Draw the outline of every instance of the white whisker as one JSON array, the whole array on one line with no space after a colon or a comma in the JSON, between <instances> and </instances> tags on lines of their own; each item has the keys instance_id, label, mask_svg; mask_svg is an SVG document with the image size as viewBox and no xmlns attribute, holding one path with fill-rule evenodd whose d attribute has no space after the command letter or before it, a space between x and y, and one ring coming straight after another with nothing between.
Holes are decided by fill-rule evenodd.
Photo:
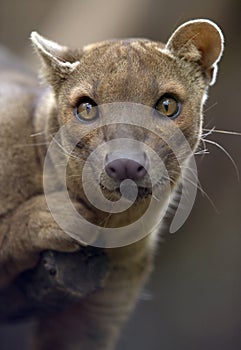
<instances>
[{"instance_id":1,"label":"white whisker","mask_svg":"<svg viewBox=\"0 0 241 350\"><path fill-rule=\"evenodd\" d=\"M197 151L193 154L196 155L200 155L209 154L211 153L207 150L209 149L203 149L198 151Z\"/></svg>"},{"instance_id":2,"label":"white whisker","mask_svg":"<svg viewBox=\"0 0 241 350\"><path fill-rule=\"evenodd\" d=\"M29 136L31 137L35 137L40 136L46 134L46 130L42 130L44 131L34 133ZM52 130L56 131L56 128L50 128L52 129L48 129L48 133L52 132L51 131L51 130L54 131ZM53 135L54 134L50 135L53 136Z\"/></svg>"},{"instance_id":3,"label":"white whisker","mask_svg":"<svg viewBox=\"0 0 241 350\"><path fill-rule=\"evenodd\" d=\"M219 130L214 128L212 129L203 129L203 130L208 132L207 136L208 135L212 133L226 134L229 135L241 136L241 132L230 131L224 130Z\"/></svg>"},{"instance_id":4,"label":"white whisker","mask_svg":"<svg viewBox=\"0 0 241 350\"><path fill-rule=\"evenodd\" d=\"M224 152L229 159L233 165L235 170L238 181L240 180L240 176L238 168L234 160L227 150L224 147L217 143L217 142L205 139L204 142L206 142L214 145L218 148Z\"/></svg>"}]
</instances>

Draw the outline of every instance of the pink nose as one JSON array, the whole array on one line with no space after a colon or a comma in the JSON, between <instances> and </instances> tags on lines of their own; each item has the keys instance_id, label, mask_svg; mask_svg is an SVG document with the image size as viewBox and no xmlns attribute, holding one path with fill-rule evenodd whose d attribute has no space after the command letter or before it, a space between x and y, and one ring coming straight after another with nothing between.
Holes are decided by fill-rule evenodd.
<instances>
[{"instance_id":1,"label":"pink nose","mask_svg":"<svg viewBox=\"0 0 241 350\"><path fill-rule=\"evenodd\" d=\"M122 158L118 158L106 164L105 169L108 176L114 179L121 181L126 179L130 179L135 180L141 179L145 176L147 172L146 165L140 163L131 159Z\"/></svg>"}]
</instances>

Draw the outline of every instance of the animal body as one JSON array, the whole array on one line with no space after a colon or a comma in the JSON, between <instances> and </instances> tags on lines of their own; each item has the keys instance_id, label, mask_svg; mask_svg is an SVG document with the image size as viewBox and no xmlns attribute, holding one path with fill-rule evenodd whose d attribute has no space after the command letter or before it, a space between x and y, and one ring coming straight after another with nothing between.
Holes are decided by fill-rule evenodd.
<instances>
[{"instance_id":1,"label":"animal body","mask_svg":"<svg viewBox=\"0 0 241 350\"><path fill-rule=\"evenodd\" d=\"M65 230L56 222L47 205L43 187L43 167L49 144L62 127L70 125L58 146L62 159L69 158L64 171L59 161L52 159L51 170L53 187L47 196L64 216L66 205L62 200L62 187L58 183L58 175L66 170L66 185L69 196L77 212L95 227L116 229L130 225L144 215L150 203L153 191L157 190L159 196L156 217L171 201L180 181L182 164L187 166L189 158L198 146L202 131L202 113L209 86L215 82L218 62L223 52L223 37L219 28L209 20L194 20L183 24L175 31L166 44L143 39L111 40L87 46L80 50L73 50L48 40L34 32L31 36L32 43L41 60L41 74L47 86L39 86L35 79L8 64L0 66L0 185L0 285L2 289L10 285L19 274L36 266L41 252L50 250L69 253L79 251L86 244L102 246L110 262L110 271L102 288L58 313L42 317L39 321L33 349L89 350L114 349L121 327L128 316L152 267L152 256L163 221L155 224L154 229L127 245L105 247L97 233L87 243ZM99 188L106 199L114 203L121 199L121 182L128 180L136 182L137 192L135 202L123 212L109 213L98 208L86 198L81 175L89 155L101 145L101 169L97 161L92 161L91 170L99 176L92 188ZM148 107L147 118L152 119L154 129L149 130L138 125L118 121L118 110L125 103ZM178 155L173 152L168 141L174 134L169 125L180 131L190 147L191 153L183 152L182 138L177 143ZM115 106L116 123L108 124L107 114L111 115L111 106ZM72 136L77 140L72 149L67 149L66 140ZM162 159L162 168L153 159L149 148ZM125 139L139 141L132 146L125 147ZM156 136L164 130L166 139ZM71 220L65 219L68 224L71 232ZM118 139L122 142L109 143ZM100 123L106 116L106 123ZM146 149L139 144L148 145ZM150 182L154 178L155 186ZM80 225L78 231L84 230Z\"/></svg>"}]
</instances>

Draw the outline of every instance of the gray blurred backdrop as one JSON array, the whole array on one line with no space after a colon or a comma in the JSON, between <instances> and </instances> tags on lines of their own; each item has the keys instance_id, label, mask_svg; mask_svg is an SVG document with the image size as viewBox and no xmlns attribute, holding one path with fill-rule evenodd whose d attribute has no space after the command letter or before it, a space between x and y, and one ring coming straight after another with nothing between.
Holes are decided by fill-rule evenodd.
<instances>
[{"instance_id":1,"label":"gray blurred backdrop","mask_svg":"<svg viewBox=\"0 0 241 350\"><path fill-rule=\"evenodd\" d=\"M168 234L158 250L155 269L133 314L123 331L117 350L161 350L207 350L241 350L241 186L237 179L233 165L226 155L214 146L207 144L210 154L197 158L200 183L214 204L199 192L195 205L190 216L184 226L174 235ZM166 41L174 29L184 21L195 18L208 18L215 21L223 29L226 40L226 50L221 64L217 84L210 90L210 97L205 109L205 127L227 130L241 131L241 49L240 45L241 29L240 21L241 7L241 0L204 0L200 1L180 0L60 0L20 0L0 0L0 42L20 56L35 68L38 62L33 53L28 39L30 31L36 30L52 39L71 46L78 46L108 38L119 37L146 37L156 40ZM30 323L20 326L0 327L0 350L26 350L29 339L29 333L35 324ZM221 144L232 155L241 173L241 136L214 134L208 138Z\"/></svg>"}]
</instances>

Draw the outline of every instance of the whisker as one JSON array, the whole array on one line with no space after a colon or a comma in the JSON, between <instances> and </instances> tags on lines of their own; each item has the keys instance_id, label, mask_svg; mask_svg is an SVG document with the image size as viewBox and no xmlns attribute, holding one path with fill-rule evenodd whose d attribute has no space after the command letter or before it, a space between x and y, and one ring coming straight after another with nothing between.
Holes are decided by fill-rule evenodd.
<instances>
[{"instance_id":1,"label":"whisker","mask_svg":"<svg viewBox=\"0 0 241 350\"><path fill-rule=\"evenodd\" d=\"M73 159L78 159L80 158L74 155L73 155L72 151L70 154L69 152L66 148L62 147L64 146L60 144L62 143L59 143L55 137L53 137L53 141L57 144L62 151L62 154Z\"/></svg>"},{"instance_id":2,"label":"whisker","mask_svg":"<svg viewBox=\"0 0 241 350\"><path fill-rule=\"evenodd\" d=\"M47 145L50 143L48 142L41 142L40 143L36 143L22 144L18 144L12 146L14 147L31 147L38 146Z\"/></svg>"},{"instance_id":3,"label":"whisker","mask_svg":"<svg viewBox=\"0 0 241 350\"><path fill-rule=\"evenodd\" d=\"M39 132L33 133L29 136L31 137L35 137L40 136L46 134L46 130L44 130ZM57 131L56 130L56 128L50 128L52 129L48 129L48 133L52 131L51 130ZM53 134L50 135L53 136Z\"/></svg>"},{"instance_id":4,"label":"whisker","mask_svg":"<svg viewBox=\"0 0 241 350\"><path fill-rule=\"evenodd\" d=\"M241 132L230 131L224 130L219 130L214 128L212 129L203 129L203 130L208 132L207 136L208 135L212 133L217 133L230 135L241 136Z\"/></svg>"},{"instance_id":5,"label":"whisker","mask_svg":"<svg viewBox=\"0 0 241 350\"><path fill-rule=\"evenodd\" d=\"M156 201L160 202L162 200L158 198L157 198L153 193L152 196Z\"/></svg>"},{"instance_id":6,"label":"whisker","mask_svg":"<svg viewBox=\"0 0 241 350\"><path fill-rule=\"evenodd\" d=\"M198 151L197 151L193 154L196 155L200 155L209 154L211 153L207 150L209 149L203 149Z\"/></svg>"},{"instance_id":7,"label":"whisker","mask_svg":"<svg viewBox=\"0 0 241 350\"><path fill-rule=\"evenodd\" d=\"M217 104L219 103L215 102L214 103L205 109L204 112L205 113L210 110L217 106Z\"/></svg>"},{"instance_id":8,"label":"whisker","mask_svg":"<svg viewBox=\"0 0 241 350\"><path fill-rule=\"evenodd\" d=\"M76 175L66 175L66 178L72 178L76 177L79 178L77 177L81 178L83 176L80 174Z\"/></svg>"},{"instance_id":9,"label":"whisker","mask_svg":"<svg viewBox=\"0 0 241 350\"><path fill-rule=\"evenodd\" d=\"M214 127L210 129L204 129L201 131L206 131L206 133L203 133L201 137L204 138L205 138L210 135L212 134L215 129Z\"/></svg>"},{"instance_id":10,"label":"whisker","mask_svg":"<svg viewBox=\"0 0 241 350\"><path fill-rule=\"evenodd\" d=\"M236 173L237 178L238 182L240 180L240 176L238 168L234 160L230 154L224 147L217 143L217 142L205 139L204 142L206 142L214 145L218 148L224 152L229 159L233 165Z\"/></svg>"},{"instance_id":11,"label":"whisker","mask_svg":"<svg viewBox=\"0 0 241 350\"><path fill-rule=\"evenodd\" d=\"M217 214L219 214L219 212L214 202L211 198L203 188L198 178L196 178L197 182L193 182L187 175L185 178L186 182L187 181L193 186L197 187L198 191L199 190L203 197L206 197L211 205L214 209ZM181 167L185 170L186 169L192 172L195 177L196 177L197 174L194 172L192 168L188 167L188 166L183 164ZM178 174L177 172L173 172L173 174ZM185 172L184 170L184 174L185 176ZM172 182L175 183L175 181Z\"/></svg>"},{"instance_id":12,"label":"whisker","mask_svg":"<svg viewBox=\"0 0 241 350\"><path fill-rule=\"evenodd\" d=\"M34 137L39 136L45 134L45 130L43 131L31 134L30 137Z\"/></svg>"},{"instance_id":13,"label":"whisker","mask_svg":"<svg viewBox=\"0 0 241 350\"><path fill-rule=\"evenodd\" d=\"M203 188L199 180L200 179L196 179L198 180L198 183L195 183L188 178L186 178L187 181L194 186L197 186L197 188L200 192L203 197L207 198L207 199L211 205L214 209L217 214L221 214L220 213L211 197L207 194L207 193Z\"/></svg>"}]
</instances>

